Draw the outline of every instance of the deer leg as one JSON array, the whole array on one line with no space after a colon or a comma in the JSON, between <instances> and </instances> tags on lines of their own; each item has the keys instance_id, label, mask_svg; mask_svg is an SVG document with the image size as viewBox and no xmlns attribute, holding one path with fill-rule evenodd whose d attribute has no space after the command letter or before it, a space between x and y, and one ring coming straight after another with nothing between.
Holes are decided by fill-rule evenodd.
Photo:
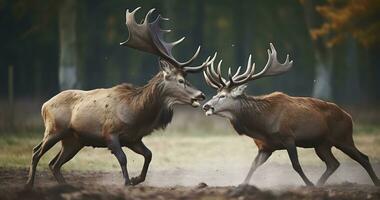
<instances>
[{"instance_id":1,"label":"deer leg","mask_svg":"<svg viewBox=\"0 0 380 200\"><path fill-rule=\"evenodd\" d=\"M131 185L127 169L127 159L125 153L124 153L120 144L119 138L116 136L111 136L107 142L108 146L108 147L117 159L120 165L123 175L125 181L124 184L127 185Z\"/></svg>"},{"instance_id":2,"label":"deer leg","mask_svg":"<svg viewBox=\"0 0 380 200\"><path fill-rule=\"evenodd\" d=\"M152 152L144 145L142 141L139 141L139 142L129 146L128 147L136 153L142 155L144 158L144 162L142 170L140 175L136 177L131 178L131 181L132 185L136 185L144 181L145 180L149 165L151 161L152 157Z\"/></svg>"},{"instance_id":3,"label":"deer leg","mask_svg":"<svg viewBox=\"0 0 380 200\"><path fill-rule=\"evenodd\" d=\"M41 147L44 142L44 140L42 140L39 144L34 147L32 151L32 162L30 167L29 176L28 174L28 179L25 186L28 187L33 187L34 182L35 170L36 167L32 167L35 165L38 165L34 163L38 154L41 150Z\"/></svg>"},{"instance_id":4,"label":"deer leg","mask_svg":"<svg viewBox=\"0 0 380 200\"><path fill-rule=\"evenodd\" d=\"M326 166L326 170L320 178L317 183L318 186L324 185L327 180L335 171L339 166L340 164L336 158L334 156L331 151L331 145L321 145L317 147L316 146L315 151L316 153L321 160L325 162Z\"/></svg>"},{"instance_id":5,"label":"deer leg","mask_svg":"<svg viewBox=\"0 0 380 200\"><path fill-rule=\"evenodd\" d=\"M57 134L53 134L55 135L49 135L44 138L41 143L34 148L33 151L32 159L30 168L29 175L28 179L26 183L26 187L33 187L34 183L35 174L37 165L41 157L52 147L60 140L61 140L61 135Z\"/></svg>"},{"instance_id":6,"label":"deer leg","mask_svg":"<svg viewBox=\"0 0 380 200\"><path fill-rule=\"evenodd\" d=\"M48 164L51 171L53 171L53 166L55 162L56 162L60 155L62 151L62 147L60 150L56 155L49 163L50 164Z\"/></svg>"},{"instance_id":7,"label":"deer leg","mask_svg":"<svg viewBox=\"0 0 380 200\"><path fill-rule=\"evenodd\" d=\"M71 140L65 139L62 142L62 147L59 156L54 163L51 168L52 172L58 183L62 184L66 183L66 182L60 170L63 165L70 160L81 150L83 146L77 141L75 139Z\"/></svg>"},{"instance_id":8,"label":"deer leg","mask_svg":"<svg viewBox=\"0 0 380 200\"><path fill-rule=\"evenodd\" d=\"M348 145L344 144L342 145L336 145L336 147L342 151L354 160L358 162L367 172L376 186L380 186L380 181L374 171L369 161L369 160L368 156L359 151L354 145Z\"/></svg>"},{"instance_id":9,"label":"deer leg","mask_svg":"<svg viewBox=\"0 0 380 200\"><path fill-rule=\"evenodd\" d=\"M298 157L297 149L294 143L295 142L292 142L286 145L286 149L290 158L292 165L294 169L301 177L305 183L305 184L309 186L313 186L314 184L307 178L302 169L299 162Z\"/></svg>"},{"instance_id":10,"label":"deer leg","mask_svg":"<svg viewBox=\"0 0 380 200\"><path fill-rule=\"evenodd\" d=\"M273 151L267 151L260 149L256 157L252 163L251 167L243 183L244 184L249 184L249 182L255 170L265 162L266 162L269 157L271 156L272 152Z\"/></svg>"},{"instance_id":11,"label":"deer leg","mask_svg":"<svg viewBox=\"0 0 380 200\"><path fill-rule=\"evenodd\" d=\"M40 149L43 143L43 139L38 145L34 147L32 153L33 151L33 154L38 151L40 151Z\"/></svg>"}]
</instances>

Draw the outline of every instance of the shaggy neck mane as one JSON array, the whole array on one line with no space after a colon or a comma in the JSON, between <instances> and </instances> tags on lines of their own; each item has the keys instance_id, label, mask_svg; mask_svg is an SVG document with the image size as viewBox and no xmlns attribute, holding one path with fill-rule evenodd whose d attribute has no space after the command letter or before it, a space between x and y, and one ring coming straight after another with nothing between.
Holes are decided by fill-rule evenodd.
<instances>
[{"instance_id":1,"label":"shaggy neck mane","mask_svg":"<svg viewBox=\"0 0 380 200\"><path fill-rule=\"evenodd\" d=\"M235 117L230 120L232 124L235 129L240 135L245 134L251 130L247 126L247 124L256 123L255 121L260 118L257 117L262 113L267 111L270 106L270 102L264 98L260 96L256 97L252 96L242 95L239 100L240 100L240 109L235 113ZM250 120L252 119L256 119L254 121Z\"/></svg>"},{"instance_id":2,"label":"shaggy neck mane","mask_svg":"<svg viewBox=\"0 0 380 200\"><path fill-rule=\"evenodd\" d=\"M261 96L253 96L243 95L240 100L241 104L241 108L240 112L244 114L249 114L247 113L253 114L251 113L258 114L259 114L267 110L270 106L270 102L263 97Z\"/></svg>"},{"instance_id":3,"label":"shaggy neck mane","mask_svg":"<svg viewBox=\"0 0 380 200\"><path fill-rule=\"evenodd\" d=\"M163 74L164 73L160 72L154 76L146 85L140 87L136 87L134 88L129 87L127 92L124 92L124 100L125 100L137 110L151 109L149 108L152 106L157 106L157 105L162 103L164 99L163 94L163 84L162 86L163 78Z\"/></svg>"},{"instance_id":4,"label":"shaggy neck mane","mask_svg":"<svg viewBox=\"0 0 380 200\"><path fill-rule=\"evenodd\" d=\"M164 77L162 72L160 72L152 78L146 85L139 87L134 87L127 84L123 84L116 87L122 95L123 101L125 102L138 113L141 118L148 120L158 128L165 128L167 124L171 121L173 113L172 108L168 105L164 91L163 79Z\"/></svg>"}]
</instances>

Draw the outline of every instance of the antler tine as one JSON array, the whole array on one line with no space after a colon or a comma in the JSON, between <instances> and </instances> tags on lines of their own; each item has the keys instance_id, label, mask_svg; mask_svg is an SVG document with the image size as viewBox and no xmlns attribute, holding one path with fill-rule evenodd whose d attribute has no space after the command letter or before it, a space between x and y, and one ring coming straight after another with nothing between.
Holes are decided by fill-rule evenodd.
<instances>
[{"instance_id":1,"label":"antler tine","mask_svg":"<svg viewBox=\"0 0 380 200\"><path fill-rule=\"evenodd\" d=\"M208 68L207 69L210 76L210 79L211 77L213 81L214 79L214 82L219 83L217 84L222 86L221 82L220 84L218 73L215 72L214 64L214 61L215 59L212 60L213 62L209 62L211 63L211 66ZM219 64L221 64L222 60L221 61L220 59Z\"/></svg>"},{"instance_id":2,"label":"antler tine","mask_svg":"<svg viewBox=\"0 0 380 200\"><path fill-rule=\"evenodd\" d=\"M222 59L218 65L217 72L215 72L213 63L209 69L209 66L204 74L208 76L208 80L215 85L211 87L218 86L219 88L224 87L232 88L245 83L251 80L257 79L261 77L278 75L284 73L289 70L292 66L293 62L289 60L289 56L288 54L284 63L279 63L277 59L277 53L272 43L270 43L270 49L267 50L268 54L268 60L264 68L258 73L254 74L255 68L255 63L251 64L252 60L251 54L248 59L247 68L243 74L239 75L241 69L240 65L239 67L233 76L231 72L231 68L228 68L228 82L224 81L226 80L221 77L221 65ZM217 81L215 76L219 79Z\"/></svg>"},{"instance_id":3,"label":"antler tine","mask_svg":"<svg viewBox=\"0 0 380 200\"><path fill-rule=\"evenodd\" d=\"M210 57L211 56L207 57L206 61L204 61L201 65L192 67L185 67L182 69L186 72L193 73L195 73L202 70L205 66L208 66L208 64L210 61Z\"/></svg>"},{"instance_id":4,"label":"antler tine","mask_svg":"<svg viewBox=\"0 0 380 200\"><path fill-rule=\"evenodd\" d=\"M194 60L198 55L200 51L201 46L199 46L196 52L190 60L185 63L184 62L183 69L186 73L187 72L193 73L201 71L204 67L210 65L209 63L212 63L215 59L217 54L216 52L210 62L210 57L207 58L205 62L198 66L186 66L188 65L194 61Z\"/></svg>"},{"instance_id":5,"label":"antler tine","mask_svg":"<svg viewBox=\"0 0 380 200\"><path fill-rule=\"evenodd\" d=\"M215 52L214 55L210 61L207 65L208 66L214 62L216 58L217 54L217 52Z\"/></svg>"},{"instance_id":6,"label":"antler tine","mask_svg":"<svg viewBox=\"0 0 380 200\"><path fill-rule=\"evenodd\" d=\"M231 71L231 67L229 67L228 70L228 74L229 84L232 84L234 82L233 79L232 72Z\"/></svg>"},{"instance_id":7,"label":"antler tine","mask_svg":"<svg viewBox=\"0 0 380 200\"><path fill-rule=\"evenodd\" d=\"M258 78L264 74L269 68L272 65L273 59L272 55L275 54L273 55L277 55L277 53L275 50L274 52L268 49L268 51L267 49L268 58L267 62L265 66L260 72L253 75L252 74L252 79Z\"/></svg>"},{"instance_id":8,"label":"antler tine","mask_svg":"<svg viewBox=\"0 0 380 200\"><path fill-rule=\"evenodd\" d=\"M205 71L208 76L210 80L211 81L215 84L219 86L220 88L221 85L218 80L216 76L215 78L210 71L210 68L212 67L208 67Z\"/></svg>"},{"instance_id":9,"label":"antler tine","mask_svg":"<svg viewBox=\"0 0 380 200\"><path fill-rule=\"evenodd\" d=\"M136 9L131 12L129 12L129 9L127 9L126 14L126 23L128 20L128 16L131 17L129 18L131 22L137 22L135 20L135 16L134 15L137 11L141 9L141 7L137 7ZM131 15L128 15L129 14Z\"/></svg>"},{"instance_id":10,"label":"antler tine","mask_svg":"<svg viewBox=\"0 0 380 200\"><path fill-rule=\"evenodd\" d=\"M293 64L293 61L289 61L289 56L287 53L287 57L284 63L281 64L277 59L277 52L272 43L270 43L270 51L268 48L268 61L266 65L263 70L256 74L252 75L251 80L252 80L267 76L273 76L282 74L290 70Z\"/></svg>"},{"instance_id":11,"label":"antler tine","mask_svg":"<svg viewBox=\"0 0 380 200\"><path fill-rule=\"evenodd\" d=\"M169 43L174 46L175 46L181 43L186 37L183 37L181 38L176 41Z\"/></svg>"},{"instance_id":12,"label":"antler tine","mask_svg":"<svg viewBox=\"0 0 380 200\"><path fill-rule=\"evenodd\" d=\"M212 79L216 81L215 82L219 83L218 84L223 86L223 83L226 81L220 76L219 75L220 73L215 71L214 64L214 62L212 62L211 65L212 66L208 69ZM220 60L218 64L218 67L219 69L222 62L222 60Z\"/></svg>"},{"instance_id":13,"label":"antler tine","mask_svg":"<svg viewBox=\"0 0 380 200\"><path fill-rule=\"evenodd\" d=\"M154 12L155 8L153 8L149 10L145 17L143 24L145 24L150 23L148 21L151 14L152 13ZM139 9L142 7L137 8Z\"/></svg>"},{"instance_id":14,"label":"antler tine","mask_svg":"<svg viewBox=\"0 0 380 200\"><path fill-rule=\"evenodd\" d=\"M221 68L222 60L220 60L217 67L217 73L219 81L221 85L226 86L227 82L226 81L222 76Z\"/></svg>"},{"instance_id":15,"label":"antler tine","mask_svg":"<svg viewBox=\"0 0 380 200\"><path fill-rule=\"evenodd\" d=\"M241 75L241 76L234 78L230 79L229 85L230 87L243 84L249 81L252 74L254 73L255 63L252 64L254 65L248 65L246 72L248 72L246 76ZM246 74L245 72L244 74Z\"/></svg>"},{"instance_id":16,"label":"antler tine","mask_svg":"<svg viewBox=\"0 0 380 200\"><path fill-rule=\"evenodd\" d=\"M134 48L143 51L157 55L164 58L173 63L176 63L176 60L167 55L168 51L161 51L162 44L156 44L155 41L162 37L161 29L159 27L159 22L162 18L160 14L152 23L149 23L149 18L152 13L156 9L149 10L145 17L143 22L140 24L136 22L135 15L136 12L142 8L138 7L130 13L128 8L126 14L126 25L128 29L129 34L128 39L120 44ZM155 32L158 34L151 34Z\"/></svg>"},{"instance_id":17,"label":"antler tine","mask_svg":"<svg viewBox=\"0 0 380 200\"><path fill-rule=\"evenodd\" d=\"M218 88L222 88L223 86L223 84L219 81L218 77L213 76L211 72L210 71L210 67L208 67L206 71L206 73L208 76L209 80L213 82L214 84L218 86Z\"/></svg>"},{"instance_id":18,"label":"antler tine","mask_svg":"<svg viewBox=\"0 0 380 200\"><path fill-rule=\"evenodd\" d=\"M207 66L203 74L208 85L209 85L214 88L219 89L220 89L226 86L227 82L221 75L221 68L222 60L219 61L217 68L217 73L215 70L214 63L216 56L216 52L213 57L207 64ZM229 72L230 74L232 73L230 72Z\"/></svg>"},{"instance_id":19,"label":"antler tine","mask_svg":"<svg viewBox=\"0 0 380 200\"><path fill-rule=\"evenodd\" d=\"M214 78L215 76L218 80L218 73L215 71L214 64L213 62L211 65L211 70L210 70ZM221 62L222 62L222 60L218 61Z\"/></svg>"},{"instance_id":20,"label":"antler tine","mask_svg":"<svg viewBox=\"0 0 380 200\"><path fill-rule=\"evenodd\" d=\"M183 66L186 66L192 63L198 55L200 51L201 47L200 45L199 45L195 53L194 54L188 61L184 62L183 61Z\"/></svg>"},{"instance_id":21,"label":"antler tine","mask_svg":"<svg viewBox=\"0 0 380 200\"><path fill-rule=\"evenodd\" d=\"M243 74L240 75L236 75L233 79L234 83L240 83L240 81L241 79L246 80L247 77L250 77L250 74L251 76L254 70L255 63L254 62L252 66L251 63L252 57L251 53L249 56L247 65L246 70Z\"/></svg>"},{"instance_id":22,"label":"antler tine","mask_svg":"<svg viewBox=\"0 0 380 200\"><path fill-rule=\"evenodd\" d=\"M241 68L241 66L239 66L237 71L236 72L232 77L233 78L234 78L239 75Z\"/></svg>"},{"instance_id":23,"label":"antler tine","mask_svg":"<svg viewBox=\"0 0 380 200\"><path fill-rule=\"evenodd\" d=\"M126 24L128 28L129 35L128 39L119 45L124 45L146 52L153 54L165 59L172 64L177 68L183 71L192 72L197 72L203 69L205 62L202 65L194 67L189 67L190 64L196 59L199 54L201 46L199 46L194 54L188 61L184 62L180 62L176 60L172 54L173 47L181 43L185 38L185 37L179 39L179 40L169 43L164 41L163 37L163 33L171 31L161 29L160 24L160 20L169 20L168 18L164 18L159 14L153 22L149 22L149 18L155 10L154 8L148 11L142 23L137 23L135 19L135 13L142 7L139 7L131 12L127 9L126 14Z\"/></svg>"},{"instance_id":24,"label":"antler tine","mask_svg":"<svg viewBox=\"0 0 380 200\"><path fill-rule=\"evenodd\" d=\"M215 72L214 67L214 62L211 62L211 66L207 69L209 71L210 75L212 75L213 78L216 78L215 80L217 80L217 75Z\"/></svg>"},{"instance_id":25,"label":"antler tine","mask_svg":"<svg viewBox=\"0 0 380 200\"><path fill-rule=\"evenodd\" d=\"M220 89L218 88L221 87L215 84L209 79L208 74L206 74L206 71L203 71L203 75L205 79L207 84L212 87L216 89Z\"/></svg>"},{"instance_id":26,"label":"antler tine","mask_svg":"<svg viewBox=\"0 0 380 200\"><path fill-rule=\"evenodd\" d=\"M234 87L232 86L240 85L245 83L249 80L255 69L255 64L254 62L252 66L251 63L252 59L252 55L250 54L248 59L247 68L243 74L239 75L238 76L240 68L239 66L238 71L230 80L229 83L229 87Z\"/></svg>"},{"instance_id":27,"label":"antler tine","mask_svg":"<svg viewBox=\"0 0 380 200\"><path fill-rule=\"evenodd\" d=\"M230 87L236 84L235 79L239 74L241 69L241 66L239 66L236 72L232 77L231 74L231 68L229 68L228 75L229 80L227 84L228 87Z\"/></svg>"},{"instance_id":28,"label":"antler tine","mask_svg":"<svg viewBox=\"0 0 380 200\"><path fill-rule=\"evenodd\" d=\"M198 47L194 54L188 61L184 62L180 62L175 59L174 58L171 52L174 46L175 46L181 43L186 38L184 37L183 37L176 41L170 43L164 42L162 36L158 38L159 40L167 50L167 55L168 53L169 57L168 59L173 60L174 64L181 68L186 72L194 73L200 71L204 67L203 65L191 67L187 65L189 65L197 58L200 52L201 48L201 46L198 46ZM164 31L159 28L157 28L161 31ZM152 24L155 23L154 21Z\"/></svg>"}]
</instances>

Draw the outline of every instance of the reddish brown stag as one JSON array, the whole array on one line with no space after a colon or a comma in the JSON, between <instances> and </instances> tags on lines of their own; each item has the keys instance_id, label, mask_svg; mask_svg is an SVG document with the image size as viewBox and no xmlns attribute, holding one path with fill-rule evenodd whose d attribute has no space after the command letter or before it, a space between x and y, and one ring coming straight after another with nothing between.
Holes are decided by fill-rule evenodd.
<instances>
[{"instance_id":1,"label":"reddish brown stag","mask_svg":"<svg viewBox=\"0 0 380 200\"><path fill-rule=\"evenodd\" d=\"M229 119L235 130L241 135L246 135L253 138L258 148L258 154L254 160L250 169L243 183L247 185L254 171L268 159L274 151L286 149L289 156L294 170L297 171L307 185L314 185L305 175L299 163L296 147L313 148L320 159L325 162L327 168L316 184L323 185L329 177L339 167L339 162L331 152L332 146L337 148L362 165L368 173L376 186L380 184L379 180L374 172L367 156L358 150L355 146L352 135L353 124L351 116L336 104L308 97L292 97L279 92L275 92L268 95L258 96L248 96L244 92L246 82L268 76L273 76L281 74L291 69L293 62L289 60L289 55L287 55L286 61L282 64L278 62L275 48L271 43L268 52L268 60L263 70L255 74L255 63L251 64L251 55L249 57L246 71L240 75L240 66L233 76L230 67L228 71L228 80L223 78L221 72L221 65L222 61L220 61L216 71L213 65L214 57L211 63L204 72L204 77L208 85L218 90L217 94L202 107L207 115L215 114Z\"/></svg>"},{"instance_id":2,"label":"reddish brown stag","mask_svg":"<svg viewBox=\"0 0 380 200\"><path fill-rule=\"evenodd\" d=\"M33 186L37 163L44 154L60 140L62 144L60 152L52 159L49 165L56 179L60 184L65 182L60 170L61 166L71 159L85 146L106 147L110 149L119 162L125 181L125 185L135 185L145 180L152 153L142 142L142 138L157 129L165 128L172 118L172 105L177 104L188 104L195 107L200 106L199 101L204 100L204 94L192 86L185 78L187 73L200 72L208 62L209 58L199 66L189 66L199 54L200 46L191 59L185 62L179 62L172 55L172 48L181 42L184 38L172 43L166 43L162 38L165 31L160 29L160 20L168 20L159 16L152 22L148 21L153 9L148 12L143 23L139 24L135 21L134 15L139 8L131 12L126 11L126 23L129 33L129 39L120 44L156 55L160 57L159 64L161 68L160 72L151 79L145 86L137 87L127 84L118 85L107 89L97 89L88 91L76 90L63 91L42 105L42 115L45 126L45 132L42 141L34 148L27 186ZM126 167L127 159L121 147L127 147L144 157L144 163L141 174L137 177L130 179Z\"/></svg>"}]
</instances>

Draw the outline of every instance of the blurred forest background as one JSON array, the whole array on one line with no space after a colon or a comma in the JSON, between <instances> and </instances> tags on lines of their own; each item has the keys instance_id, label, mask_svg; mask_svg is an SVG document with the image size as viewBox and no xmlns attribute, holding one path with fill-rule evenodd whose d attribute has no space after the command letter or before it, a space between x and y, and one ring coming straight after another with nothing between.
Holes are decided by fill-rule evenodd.
<instances>
[{"instance_id":1,"label":"blurred forest background","mask_svg":"<svg viewBox=\"0 0 380 200\"><path fill-rule=\"evenodd\" d=\"M173 51L178 60L188 59L196 49L198 45L202 45L198 63L216 51L224 61L224 67L245 65L249 54L252 53L257 66L263 66L267 59L266 49L269 48L269 42L273 42L278 52L279 60L283 61L288 52L295 63L293 69L288 73L279 77L263 79L250 84L248 93L258 95L278 91L298 96L312 96L332 101L350 108L369 111L369 120L378 119L380 96L380 58L380 0L272 0L260 1L238 0L194 0L190 1L156 0L135 1L129 0L79 0L0 0L0 131L35 128L42 125L39 111L42 103L64 89L75 88L88 90L100 87L108 87L125 82L143 86L159 69L156 57L135 50L120 46L119 43L127 39L128 33L125 23L125 10L143 7L137 14L137 19L142 19L149 9L156 8L163 16L172 19L163 26L174 30L165 37L169 42L186 35L186 40ZM191 82L209 95L214 93L205 83L201 74L188 76Z\"/></svg>"}]
</instances>

